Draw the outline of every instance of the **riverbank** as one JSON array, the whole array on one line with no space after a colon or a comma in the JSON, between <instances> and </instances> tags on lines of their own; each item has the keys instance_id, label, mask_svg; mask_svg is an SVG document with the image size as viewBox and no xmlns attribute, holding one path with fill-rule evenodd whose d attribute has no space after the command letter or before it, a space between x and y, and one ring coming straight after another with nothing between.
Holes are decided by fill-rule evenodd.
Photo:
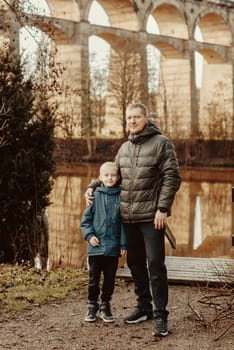
<instances>
[{"instance_id":1,"label":"riverbank","mask_svg":"<svg viewBox=\"0 0 234 350\"><path fill-rule=\"evenodd\" d=\"M234 140L173 140L176 150L180 165L182 166L220 167L234 167ZM91 162L101 162L107 160L113 159L117 152L120 146L126 139L96 139L92 141L94 152L92 157L88 160L88 152L87 143L85 139L70 140L69 142L65 140L57 139L54 154L54 158L57 164L71 164L90 161Z\"/></svg>"}]
</instances>

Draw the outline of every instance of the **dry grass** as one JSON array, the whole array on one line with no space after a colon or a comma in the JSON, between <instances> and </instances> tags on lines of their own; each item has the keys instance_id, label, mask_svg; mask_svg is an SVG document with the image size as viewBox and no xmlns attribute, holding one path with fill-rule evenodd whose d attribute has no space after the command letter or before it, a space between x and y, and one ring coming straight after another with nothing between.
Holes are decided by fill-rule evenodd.
<instances>
[{"instance_id":1,"label":"dry grass","mask_svg":"<svg viewBox=\"0 0 234 350\"><path fill-rule=\"evenodd\" d=\"M0 265L0 307L6 311L10 312L14 312L22 310L32 306L33 305L38 306L50 302L54 300L63 299L70 293L73 291L77 291L78 296L83 291L87 281L87 271L82 269L70 268L66 268L49 271L40 271L27 266L15 265Z\"/></svg>"}]
</instances>

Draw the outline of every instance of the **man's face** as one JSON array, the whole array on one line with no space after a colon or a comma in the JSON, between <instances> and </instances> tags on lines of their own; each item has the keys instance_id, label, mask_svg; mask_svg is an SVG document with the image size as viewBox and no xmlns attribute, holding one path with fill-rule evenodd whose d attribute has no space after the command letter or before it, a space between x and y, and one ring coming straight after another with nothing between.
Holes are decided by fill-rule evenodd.
<instances>
[{"instance_id":1,"label":"man's face","mask_svg":"<svg viewBox=\"0 0 234 350\"><path fill-rule=\"evenodd\" d=\"M130 110L127 110L126 115L126 120L127 128L130 132L132 134L136 134L136 135L142 132L146 125L148 120L148 116L145 116L142 111L141 108L137 107Z\"/></svg>"}]
</instances>

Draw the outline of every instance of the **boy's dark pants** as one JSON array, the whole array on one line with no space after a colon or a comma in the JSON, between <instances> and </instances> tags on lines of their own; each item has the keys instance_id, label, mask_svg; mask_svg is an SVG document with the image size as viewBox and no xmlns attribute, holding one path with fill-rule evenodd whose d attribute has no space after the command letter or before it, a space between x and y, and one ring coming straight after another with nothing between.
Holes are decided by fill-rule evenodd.
<instances>
[{"instance_id":1,"label":"boy's dark pants","mask_svg":"<svg viewBox=\"0 0 234 350\"><path fill-rule=\"evenodd\" d=\"M101 274L103 271L103 278L104 276L101 292L101 302L110 302L111 298L114 291L115 281L115 277L118 266L118 257L115 257L98 255L98 256L88 256L89 268L89 273L88 296L88 301L97 303L99 297L100 291L100 282Z\"/></svg>"},{"instance_id":2,"label":"boy's dark pants","mask_svg":"<svg viewBox=\"0 0 234 350\"><path fill-rule=\"evenodd\" d=\"M168 291L167 270L164 262L165 258L165 253L164 230L156 230L153 222L139 222L141 223L125 224L128 250L127 257L127 262L133 278L135 286L135 293L137 297L137 307L142 310L152 310L151 300L153 295L153 300L155 308L155 317L161 317L166 320L167 318L168 312L166 308L168 301ZM149 279L151 283L152 295L150 291Z\"/></svg>"}]
</instances>

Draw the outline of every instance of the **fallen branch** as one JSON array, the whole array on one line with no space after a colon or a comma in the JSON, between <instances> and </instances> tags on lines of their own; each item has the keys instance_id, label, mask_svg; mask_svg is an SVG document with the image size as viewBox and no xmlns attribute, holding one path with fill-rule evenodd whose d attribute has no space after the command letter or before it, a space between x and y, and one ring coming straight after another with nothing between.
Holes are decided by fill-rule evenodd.
<instances>
[{"instance_id":1,"label":"fallen branch","mask_svg":"<svg viewBox=\"0 0 234 350\"><path fill-rule=\"evenodd\" d=\"M216 342L218 340L226 334L234 325L234 320L221 334L214 339Z\"/></svg>"},{"instance_id":2,"label":"fallen branch","mask_svg":"<svg viewBox=\"0 0 234 350\"><path fill-rule=\"evenodd\" d=\"M196 308L189 300L188 305L192 311L196 316L196 320L198 320L203 327L208 328L212 328L216 330L222 322L222 329L224 329L214 340L218 340L224 336L228 332L233 328L234 324L233 318L234 316L234 297L233 288L231 289L224 286L224 287L211 291L209 288L206 294L202 290L202 297L195 302L197 303ZM199 310L199 303L204 308L210 308L211 312L207 312ZM206 315L206 317L203 316Z\"/></svg>"}]
</instances>

